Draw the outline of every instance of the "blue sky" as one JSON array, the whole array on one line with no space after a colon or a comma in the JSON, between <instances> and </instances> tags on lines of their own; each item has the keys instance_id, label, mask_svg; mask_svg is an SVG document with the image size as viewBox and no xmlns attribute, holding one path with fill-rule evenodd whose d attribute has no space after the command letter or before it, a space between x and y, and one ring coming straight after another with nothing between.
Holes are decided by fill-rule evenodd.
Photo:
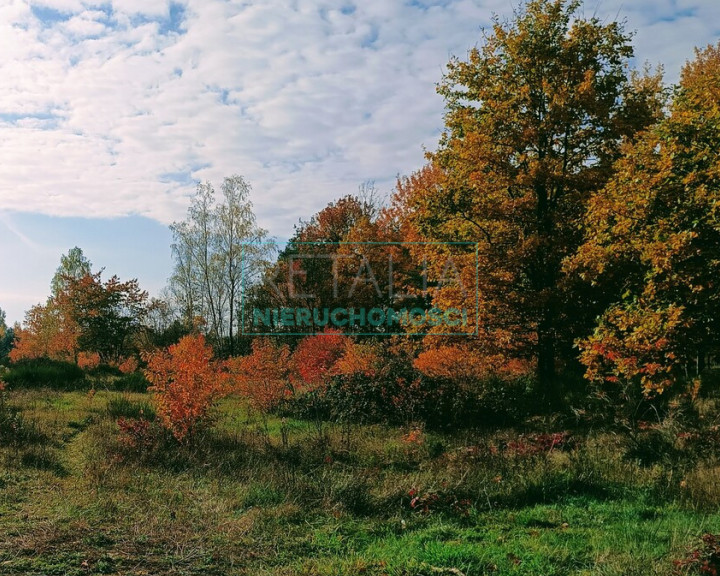
<instances>
[{"instance_id":1,"label":"blue sky","mask_svg":"<svg viewBox=\"0 0 720 576\"><path fill-rule=\"evenodd\" d=\"M224 175L241 174L253 185L252 197L260 223L278 238L286 238L299 218L306 218L334 198L354 192L362 182L373 179L382 193L390 194L395 177L422 166L424 148L434 148L442 125L443 102L434 91L450 55L464 55L479 39L493 12L508 16L519 0L178 0L9 0L0 3L0 304L11 321L22 320L24 310L47 297L51 277L63 252L78 244L97 267L124 278L136 277L152 294L160 291L171 270L168 223L183 217L196 180L209 180L219 185ZM693 55L693 47L716 42L720 34L720 2L705 0L596 0L585 3L585 15L626 19L628 29L637 31L635 42L638 62L664 63L668 81L676 80L682 63Z\"/></svg>"}]
</instances>

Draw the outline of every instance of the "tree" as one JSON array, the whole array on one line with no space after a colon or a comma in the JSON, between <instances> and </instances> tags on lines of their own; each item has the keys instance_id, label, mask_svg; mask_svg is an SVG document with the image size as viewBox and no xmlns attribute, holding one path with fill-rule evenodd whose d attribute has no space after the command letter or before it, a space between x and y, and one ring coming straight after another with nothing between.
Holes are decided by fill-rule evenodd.
<instances>
[{"instance_id":1,"label":"tree","mask_svg":"<svg viewBox=\"0 0 720 576\"><path fill-rule=\"evenodd\" d=\"M287 307L296 310L307 310L313 320L308 327L291 326L286 328L279 322L271 328L278 332L332 332L329 319L315 320L315 311L331 311L336 309L351 310L392 309L426 304L421 297L415 297L401 300L399 294L409 293L408 284L421 285L422 266L413 265L408 246L399 245L404 239L396 228L399 218L388 209L381 207L372 186L368 184L362 186L356 195L347 195L329 204L307 221L301 221L290 241L266 275L270 280L257 291L254 306L262 309ZM386 325L375 326L362 320L348 318L342 329L349 333L388 332ZM401 328L395 325L389 330L395 332Z\"/></svg>"},{"instance_id":2,"label":"tree","mask_svg":"<svg viewBox=\"0 0 720 576\"><path fill-rule=\"evenodd\" d=\"M232 384L242 397L247 400L252 408L260 413L267 424L266 417L269 412L278 406L281 401L292 394L289 380L290 352L288 345L278 345L267 338L256 338L252 344L252 353L246 356L241 356L229 359L227 363Z\"/></svg>"},{"instance_id":3,"label":"tree","mask_svg":"<svg viewBox=\"0 0 720 576\"><path fill-rule=\"evenodd\" d=\"M118 363L125 356L134 351L131 339L141 328L147 305L148 293L141 290L136 278L122 283L116 275L102 283L101 272L94 274L87 274L79 278L65 277L67 284L55 299L57 305L77 326L79 330L77 342L79 349L85 352L97 352L104 363Z\"/></svg>"},{"instance_id":4,"label":"tree","mask_svg":"<svg viewBox=\"0 0 720 576\"><path fill-rule=\"evenodd\" d=\"M61 262L51 282L51 293L53 297L56 297L65 290L70 280L78 280L83 277L92 273L92 264L84 255L82 249L75 247L68 251L68 255L61 255Z\"/></svg>"},{"instance_id":5,"label":"tree","mask_svg":"<svg viewBox=\"0 0 720 576\"><path fill-rule=\"evenodd\" d=\"M185 220L171 225L174 240L172 251L175 267L170 282L170 289L181 309L187 326L193 325L199 316L205 321L207 332L218 346L231 356L235 351L242 290L258 275L264 259L272 247L265 241L268 233L257 225L249 198L250 187L240 175L223 179L221 203L216 203L214 187L209 182L199 184Z\"/></svg>"},{"instance_id":6,"label":"tree","mask_svg":"<svg viewBox=\"0 0 720 576\"><path fill-rule=\"evenodd\" d=\"M14 330L6 325L6 312L0 308L0 361L6 360L13 346L14 338Z\"/></svg>"},{"instance_id":7,"label":"tree","mask_svg":"<svg viewBox=\"0 0 720 576\"><path fill-rule=\"evenodd\" d=\"M227 392L226 377L219 364L214 358L212 349L206 342L204 336L195 334L183 337L180 342L166 349L143 356L148 365L144 375L153 386L148 390L152 392L157 413L163 424L180 442L193 435L207 420L210 410L216 401Z\"/></svg>"},{"instance_id":8,"label":"tree","mask_svg":"<svg viewBox=\"0 0 720 576\"><path fill-rule=\"evenodd\" d=\"M190 334L193 328L184 323L179 316L178 312L173 305L174 300L167 294L161 294L160 298L150 298L143 319L143 325L139 333L139 347L144 351L150 351L156 348L165 348L178 342L182 337Z\"/></svg>"},{"instance_id":9,"label":"tree","mask_svg":"<svg viewBox=\"0 0 720 576\"><path fill-rule=\"evenodd\" d=\"M593 380L639 386L645 394L661 393L680 378L702 371L707 354L717 351L720 340L720 291L717 286L720 275L720 45L697 52L696 59L685 66L672 103L670 116L628 148L617 166L617 173L603 190L593 196L587 213L585 242L567 266L594 285L610 286L613 299L600 318L593 334L580 342L587 377Z\"/></svg>"},{"instance_id":10,"label":"tree","mask_svg":"<svg viewBox=\"0 0 720 576\"><path fill-rule=\"evenodd\" d=\"M452 59L438 92L447 100L446 129L436 153L428 154L432 167L427 177L405 184L412 189L404 194L414 226L422 236L436 241L476 241L479 258L480 307L481 349L494 347L514 356L536 357L538 381L549 401L557 399L555 372L558 358L566 358L584 308L582 293L568 291L561 267L563 259L574 253L581 241L580 224L588 198L610 179L623 142L654 122L661 112L660 77L627 74L627 64L634 51L620 23L580 18L578 0L533 0L516 12L514 20L506 24L497 19L483 46L470 51L467 61Z\"/></svg>"},{"instance_id":11,"label":"tree","mask_svg":"<svg viewBox=\"0 0 720 576\"><path fill-rule=\"evenodd\" d=\"M14 362L24 359L47 358L60 361L75 362L79 351L78 345L79 327L72 317L58 304L57 300L51 297L47 301L45 305L39 304L32 307L26 312L23 326L16 325L15 331L15 347L10 351L9 358Z\"/></svg>"},{"instance_id":12,"label":"tree","mask_svg":"<svg viewBox=\"0 0 720 576\"><path fill-rule=\"evenodd\" d=\"M307 221L301 221L289 243L280 254L270 274L274 279L272 287L266 287L265 292L270 305L291 307L295 309L335 309L349 306L351 302L358 307L367 302L362 293L367 287L363 286L350 298L348 293L359 264L358 245L342 246L346 242L359 240L350 236L359 227L372 229L377 210L372 195L362 197L358 194L345 196L329 204ZM324 331L332 327L317 327L313 325L307 332ZM298 332L298 328L292 328L290 332ZM377 239L375 234L371 233L372 240Z\"/></svg>"},{"instance_id":13,"label":"tree","mask_svg":"<svg viewBox=\"0 0 720 576\"><path fill-rule=\"evenodd\" d=\"M102 271L92 274L90 262L84 257L81 249L76 247L61 257L61 264L51 282L52 293L45 303L34 306L26 313L24 325L15 330L16 343L11 355L12 360L44 357L57 360L77 362L79 353L98 354L102 361L108 363L118 363L135 349L133 339L141 325L146 309L147 293L141 290L136 279L122 283L116 275L103 283L101 279ZM86 354L80 361L89 366Z\"/></svg>"}]
</instances>

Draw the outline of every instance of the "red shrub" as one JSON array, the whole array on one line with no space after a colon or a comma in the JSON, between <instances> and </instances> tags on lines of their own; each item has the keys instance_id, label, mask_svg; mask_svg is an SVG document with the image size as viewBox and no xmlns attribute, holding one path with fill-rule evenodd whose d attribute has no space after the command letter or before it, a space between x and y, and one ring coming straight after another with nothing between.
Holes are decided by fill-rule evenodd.
<instances>
[{"instance_id":1,"label":"red shrub","mask_svg":"<svg viewBox=\"0 0 720 576\"><path fill-rule=\"evenodd\" d=\"M707 533L702 536L702 544L697 548L691 551L685 559L674 561L675 568L673 573L677 575L693 575L716 576L720 573L720 535Z\"/></svg>"}]
</instances>

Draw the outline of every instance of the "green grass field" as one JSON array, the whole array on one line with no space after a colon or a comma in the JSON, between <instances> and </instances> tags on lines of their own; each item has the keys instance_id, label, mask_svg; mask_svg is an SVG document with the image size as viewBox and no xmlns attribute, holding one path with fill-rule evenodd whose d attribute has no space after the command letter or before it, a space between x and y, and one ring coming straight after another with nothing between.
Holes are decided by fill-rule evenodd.
<instances>
[{"instance_id":1,"label":"green grass field","mask_svg":"<svg viewBox=\"0 0 720 576\"><path fill-rule=\"evenodd\" d=\"M364 575L645 575L673 573L673 559L685 557L704 532L719 532L717 469L707 462L672 466L666 460L648 464L627 456L627 440L612 434L574 433L575 442L538 454L506 449L518 440L518 431L453 434L422 433L415 442L403 437L409 429L362 425L346 431L327 424L321 431L312 423L271 419L266 424L252 418L231 398L219 406L214 429L184 447L169 443L134 451L120 443L117 417L151 413L147 394L61 392L46 390L14 390L6 394L6 403L20 411L4 424L0 454L0 574L9 576L109 574L126 575Z\"/></svg>"}]
</instances>

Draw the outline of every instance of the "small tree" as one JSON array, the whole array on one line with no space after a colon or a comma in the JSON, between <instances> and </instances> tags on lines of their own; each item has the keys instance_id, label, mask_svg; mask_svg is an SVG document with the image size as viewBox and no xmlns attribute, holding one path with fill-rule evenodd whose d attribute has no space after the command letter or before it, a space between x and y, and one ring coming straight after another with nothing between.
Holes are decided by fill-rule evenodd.
<instances>
[{"instance_id":1,"label":"small tree","mask_svg":"<svg viewBox=\"0 0 720 576\"><path fill-rule=\"evenodd\" d=\"M117 363L129 352L130 338L141 326L147 305L147 292L141 290L136 279L122 283L116 275L103 283L100 272L95 274L87 274L79 278L67 277L65 287L55 298L60 308L73 319L79 328L78 344L81 350L98 353L104 363Z\"/></svg>"},{"instance_id":2,"label":"small tree","mask_svg":"<svg viewBox=\"0 0 720 576\"><path fill-rule=\"evenodd\" d=\"M152 385L149 389L152 393L156 411L163 424L179 441L183 441L194 433L202 423L206 421L209 411L215 402L227 392L226 376L220 369L220 365L214 360L212 348L208 346L203 335L189 335L181 339L178 343L165 350L145 355L144 360L148 363L144 374Z\"/></svg>"},{"instance_id":3,"label":"small tree","mask_svg":"<svg viewBox=\"0 0 720 576\"><path fill-rule=\"evenodd\" d=\"M227 363L231 377L232 385L242 397L248 400L251 407L262 415L264 424L267 428L267 414L279 405L282 400L290 396L292 392L289 382L290 370L290 351L287 345L279 346L265 337L254 341L252 347L252 352L249 356L230 358Z\"/></svg>"},{"instance_id":4,"label":"small tree","mask_svg":"<svg viewBox=\"0 0 720 576\"><path fill-rule=\"evenodd\" d=\"M698 51L696 59L685 66L668 117L625 149L625 155L616 168L617 172L602 192L593 196L586 219L586 240L568 266L595 286L604 287L614 298L599 319L593 334L579 342L588 380L616 383L642 390L646 395L663 393L674 381L702 373L706 356L716 351L720 337L720 301L717 278L720 273L720 94L720 45Z\"/></svg>"},{"instance_id":5,"label":"small tree","mask_svg":"<svg viewBox=\"0 0 720 576\"><path fill-rule=\"evenodd\" d=\"M13 362L25 359L46 358L63 361L73 362L77 361L78 347L79 327L69 314L59 306L55 298L49 298L45 305L39 304L32 307L26 312L23 326L16 325L14 333L15 339L15 345L8 355Z\"/></svg>"}]
</instances>

